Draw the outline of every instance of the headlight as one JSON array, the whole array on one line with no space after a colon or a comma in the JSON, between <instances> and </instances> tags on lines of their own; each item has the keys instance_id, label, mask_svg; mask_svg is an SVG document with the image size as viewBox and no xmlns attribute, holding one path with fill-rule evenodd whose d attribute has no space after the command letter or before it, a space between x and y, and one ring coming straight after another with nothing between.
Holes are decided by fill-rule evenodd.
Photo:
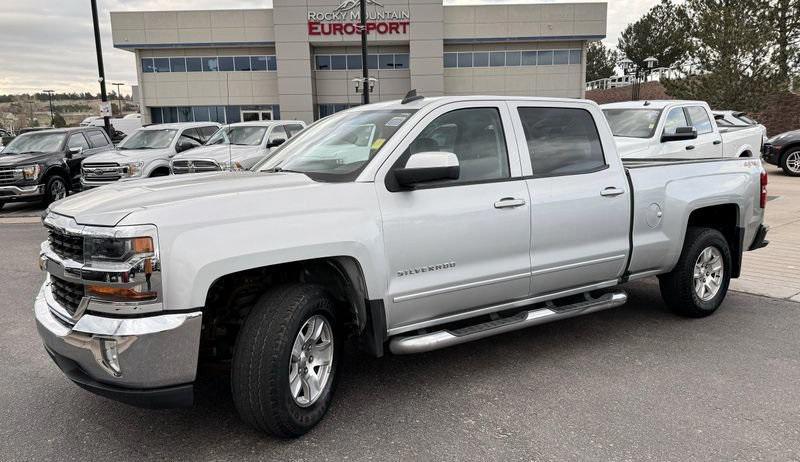
<instances>
[{"instance_id":1,"label":"headlight","mask_svg":"<svg viewBox=\"0 0 800 462\"><path fill-rule=\"evenodd\" d=\"M125 172L125 177L137 177L142 175L143 167L144 163L141 161L137 162L132 162L127 164L123 164L124 167L126 167Z\"/></svg>"},{"instance_id":2,"label":"headlight","mask_svg":"<svg viewBox=\"0 0 800 462\"><path fill-rule=\"evenodd\" d=\"M36 165L24 166L20 168L22 175L23 179L28 180L33 180L38 179L39 175L41 172L41 166L37 164Z\"/></svg>"},{"instance_id":3,"label":"headlight","mask_svg":"<svg viewBox=\"0 0 800 462\"><path fill-rule=\"evenodd\" d=\"M243 168L241 164L237 161L227 162L229 161L224 161L220 163L220 166L222 170L228 170L232 171L237 170L243 170Z\"/></svg>"},{"instance_id":4,"label":"headlight","mask_svg":"<svg viewBox=\"0 0 800 462\"><path fill-rule=\"evenodd\" d=\"M106 238L86 237L84 241L84 255L90 256L92 260L99 261L111 261L122 262L127 261L136 256L151 256L154 254L153 241L151 237L119 238Z\"/></svg>"}]
</instances>

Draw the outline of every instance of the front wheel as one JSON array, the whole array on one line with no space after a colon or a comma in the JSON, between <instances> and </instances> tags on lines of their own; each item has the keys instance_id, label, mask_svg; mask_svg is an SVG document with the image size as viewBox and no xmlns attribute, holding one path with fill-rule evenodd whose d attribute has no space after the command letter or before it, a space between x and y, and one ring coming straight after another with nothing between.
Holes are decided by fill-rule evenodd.
<instances>
[{"instance_id":1,"label":"front wheel","mask_svg":"<svg viewBox=\"0 0 800 462\"><path fill-rule=\"evenodd\" d=\"M283 438L298 437L309 431L322 419L330 404L333 392L336 371L341 348L341 340L337 334L333 302L321 287L305 284L293 284L272 290L260 298L247 318L238 336L232 364L232 392L235 405L242 419L257 428Z\"/></svg>"},{"instance_id":2,"label":"front wheel","mask_svg":"<svg viewBox=\"0 0 800 462\"><path fill-rule=\"evenodd\" d=\"M781 167L785 174L792 176L800 176L800 148L793 148L783 155L781 162Z\"/></svg>"},{"instance_id":3,"label":"front wheel","mask_svg":"<svg viewBox=\"0 0 800 462\"><path fill-rule=\"evenodd\" d=\"M62 199L67 196L67 185L65 180L60 176L54 175L47 180L45 188L45 194L43 199L43 203L45 206Z\"/></svg>"},{"instance_id":4,"label":"front wheel","mask_svg":"<svg viewBox=\"0 0 800 462\"><path fill-rule=\"evenodd\" d=\"M660 289L662 297L669 307L676 313L691 317L705 317L715 312L725 298L730 283L732 260L730 247L724 236L717 229L692 227L687 232L681 256L672 272L659 277Z\"/></svg>"}]
</instances>

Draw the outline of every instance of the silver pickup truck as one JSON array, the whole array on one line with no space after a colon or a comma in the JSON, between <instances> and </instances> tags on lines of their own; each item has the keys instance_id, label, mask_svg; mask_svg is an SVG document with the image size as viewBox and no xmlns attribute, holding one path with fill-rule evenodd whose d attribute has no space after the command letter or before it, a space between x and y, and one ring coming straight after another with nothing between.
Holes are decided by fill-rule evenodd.
<instances>
[{"instance_id":1,"label":"silver pickup truck","mask_svg":"<svg viewBox=\"0 0 800 462\"><path fill-rule=\"evenodd\" d=\"M621 283L658 275L664 301L678 313L695 318L710 315L723 303L730 279L740 276L743 252L765 246L766 173L758 159L746 158L663 162L650 160L622 163L604 114L595 103L581 100L510 97L422 97L409 94L404 100L361 106L322 119L286 142L249 172L224 172L119 182L54 203L43 220L50 237L41 247L41 265L47 276L35 303L35 319L46 349L70 380L96 393L140 406L190 405L199 361L212 359L230 363L233 400L242 418L257 428L286 438L301 435L318 423L330 405L346 338L352 338L370 355L420 353L527 327L618 306L627 301Z\"/></svg>"}]
</instances>

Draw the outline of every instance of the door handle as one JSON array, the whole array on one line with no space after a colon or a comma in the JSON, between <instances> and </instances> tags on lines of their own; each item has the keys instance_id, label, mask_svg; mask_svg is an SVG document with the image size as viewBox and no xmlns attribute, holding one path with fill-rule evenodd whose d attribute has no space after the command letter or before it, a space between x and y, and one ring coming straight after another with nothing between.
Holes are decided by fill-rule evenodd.
<instances>
[{"instance_id":1,"label":"door handle","mask_svg":"<svg viewBox=\"0 0 800 462\"><path fill-rule=\"evenodd\" d=\"M624 190L619 188L613 187L607 187L599 194L602 196L611 197L620 195L624 193Z\"/></svg>"},{"instance_id":2,"label":"door handle","mask_svg":"<svg viewBox=\"0 0 800 462\"><path fill-rule=\"evenodd\" d=\"M722 140L714 140L713 143L713 145L718 145L722 143Z\"/></svg>"},{"instance_id":3,"label":"door handle","mask_svg":"<svg viewBox=\"0 0 800 462\"><path fill-rule=\"evenodd\" d=\"M523 199L519 199L511 197L505 197L494 203L494 208L500 209L501 208L510 208L519 207L525 205L526 201Z\"/></svg>"},{"instance_id":4,"label":"door handle","mask_svg":"<svg viewBox=\"0 0 800 462\"><path fill-rule=\"evenodd\" d=\"M691 150L695 149L695 146L693 145L689 145L684 148L687 150Z\"/></svg>"}]
</instances>

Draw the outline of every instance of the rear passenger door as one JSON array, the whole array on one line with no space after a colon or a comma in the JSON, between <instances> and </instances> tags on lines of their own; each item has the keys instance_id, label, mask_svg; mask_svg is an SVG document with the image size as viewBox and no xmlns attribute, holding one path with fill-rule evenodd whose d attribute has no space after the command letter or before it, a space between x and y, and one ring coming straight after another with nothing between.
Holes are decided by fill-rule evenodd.
<instances>
[{"instance_id":1,"label":"rear passenger door","mask_svg":"<svg viewBox=\"0 0 800 462\"><path fill-rule=\"evenodd\" d=\"M599 109L590 105L547 102L547 107L522 102L511 104L523 168L528 176L527 182L531 197L531 290L534 297L573 290L577 292L601 285L610 285L623 273L629 247L630 191L622 165L615 153L613 139L607 130L603 140L595 125L603 116Z\"/></svg>"},{"instance_id":2,"label":"rear passenger door","mask_svg":"<svg viewBox=\"0 0 800 462\"><path fill-rule=\"evenodd\" d=\"M289 138L293 137L298 133L303 130L303 126L299 124L287 124L285 127Z\"/></svg>"},{"instance_id":3,"label":"rear passenger door","mask_svg":"<svg viewBox=\"0 0 800 462\"><path fill-rule=\"evenodd\" d=\"M697 130L697 139L692 141L689 146L694 146L693 150L695 153L694 158L717 158L723 155L721 135L715 129L708 112L703 106L697 105L694 105L685 107L690 124Z\"/></svg>"}]
</instances>

